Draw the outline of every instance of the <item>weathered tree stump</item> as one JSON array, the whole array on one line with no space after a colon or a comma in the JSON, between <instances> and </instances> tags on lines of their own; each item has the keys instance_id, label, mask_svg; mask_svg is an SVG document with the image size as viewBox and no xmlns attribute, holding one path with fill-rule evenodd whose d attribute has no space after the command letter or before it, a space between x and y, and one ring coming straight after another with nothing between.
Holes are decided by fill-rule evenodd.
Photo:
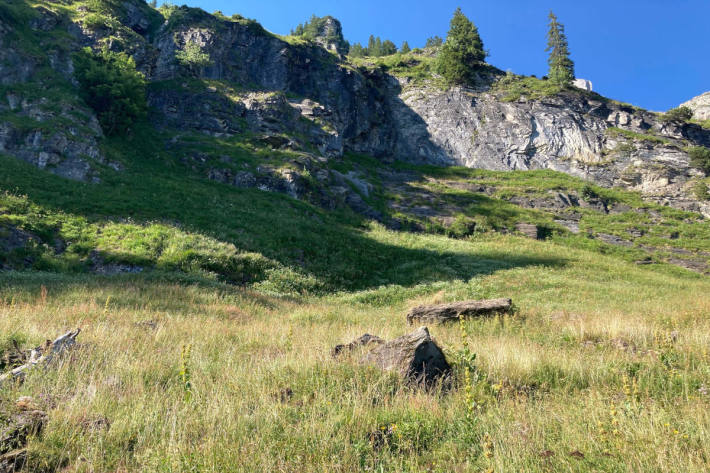
<instances>
[{"instance_id":1,"label":"weathered tree stump","mask_svg":"<svg viewBox=\"0 0 710 473\"><path fill-rule=\"evenodd\" d=\"M411 325L416 321L428 323L435 322L440 323L457 320L462 317L479 316L497 313L502 313L509 312L512 307L512 299L495 299L493 300L469 301L452 303L437 305L430 305L415 307L407 314L407 322Z\"/></svg>"},{"instance_id":2,"label":"weathered tree stump","mask_svg":"<svg viewBox=\"0 0 710 473\"><path fill-rule=\"evenodd\" d=\"M76 338L82 330L78 329L66 333L58 338L53 342L49 342L45 347L41 347L31 350L27 362L19 367L13 369L9 372L0 376L0 386L8 380L15 380L24 378L26 372L33 367L40 365L48 365L67 350L73 347L76 343Z\"/></svg>"},{"instance_id":3,"label":"weathered tree stump","mask_svg":"<svg viewBox=\"0 0 710 473\"><path fill-rule=\"evenodd\" d=\"M414 332L383 344L375 348L361 359L362 364L372 364L385 371L395 371L406 381L418 385L431 385L441 378L449 376L451 368L444 354L431 337L427 327L422 327Z\"/></svg>"}]
</instances>

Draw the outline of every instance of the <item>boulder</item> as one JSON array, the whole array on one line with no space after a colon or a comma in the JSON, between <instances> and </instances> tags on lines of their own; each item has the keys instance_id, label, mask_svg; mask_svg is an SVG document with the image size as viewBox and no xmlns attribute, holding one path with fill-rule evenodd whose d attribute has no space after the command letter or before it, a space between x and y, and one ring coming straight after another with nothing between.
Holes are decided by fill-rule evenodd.
<instances>
[{"instance_id":1,"label":"boulder","mask_svg":"<svg viewBox=\"0 0 710 473\"><path fill-rule=\"evenodd\" d=\"M367 333L347 344L341 344L334 347L332 351L332 356L335 357L346 351L350 352L360 347L369 346L367 345L375 344L377 345L385 343L385 341L379 337Z\"/></svg>"},{"instance_id":2,"label":"boulder","mask_svg":"<svg viewBox=\"0 0 710 473\"><path fill-rule=\"evenodd\" d=\"M540 232L538 226L533 224L522 223L518 223L515 227L516 231L520 232L525 236L529 238L536 239L540 239Z\"/></svg>"},{"instance_id":3,"label":"boulder","mask_svg":"<svg viewBox=\"0 0 710 473\"><path fill-rule=\"evenodd\" d=\"M584 79L575 79L573 82L573 86L580 89L590 92L593 91L593 85L591 81Z\"/></svg>"},{"instance_id":4,"label":"boulder","mask_svg":"<svg viewBox=\"0 0 710 473\"><path fill-rule=\"evenodd\" d=\"M413 308L407 315L407 322L411 325L414 321L433 322L445 322L458 320L462 317L479 316L497 313L509 312L512 308L512 300L505 298L500 299L473 301L469 301L435 305L426 305Z\"/></svg>"},{"instance_id":5,"label":"boulder","mask_svg":"<svg viewBox=\"0 0 710 473\"><path fill-rule=\"evenodd\" d=\"M373 365L385 371L395 372L406 381L418 385L430 386L438 380L448 377L451 372L451 368L443 352L431 337L427 327L421 327L416 331L380 345L364 356L361 362L365 364Z\"/></svg>"}]
</instances>

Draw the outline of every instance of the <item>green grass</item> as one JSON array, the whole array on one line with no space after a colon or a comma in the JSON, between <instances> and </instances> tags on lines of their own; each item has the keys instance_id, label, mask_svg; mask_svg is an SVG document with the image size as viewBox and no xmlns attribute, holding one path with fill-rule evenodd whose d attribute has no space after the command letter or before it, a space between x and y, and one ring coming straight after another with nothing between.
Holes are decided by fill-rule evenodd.
<instances>
[{"instance_id":1,"label":"green grass","mask_svg":"<svg viewBox=\"0 0 710 473\"><path fill-rule=\"evenodd\" d=\"M543 80L533 77L519 76L512 74L508 74L493 84L492 91L501 95L501 100L505 102L513 102L519 100L522 96L530 100L535 100L559 94L567 89L551 81Z\"/></svg>"},{"instance_id":2,"label":"green grass","mask_svg":"<svg viewBox=\"0 0 710 473\"><path fill-rule=\"evenodd\" d=\"M478 471L493 467L497 471L625 471L629 464L639 471L706 471L707 463L708 397L701 393L708 380L707 335L709 280L684 274L665 275L587 251L505 236L476 243L372 229L365 236L386 246L452 252L490 268L471 279L423 282L409 288L385 283L381 288L315 297L284 299L223 285L157 275L98 277L12 273L0 274L0 330L31 346L70 327L83 326L83 346L69 362L47 371L32 373L24 384L0 390L6 412L20 395L32 395L51 416L46 432L31 441L28 471L86 471L259 471L279 469L283 471ZM390 339L410 330L403 319L408 306L420 303L511 295L518 308L516 315L466 322L467 341L477 356L469 395L458 377L453 392L414 392L393 377L357 363L357 357L335 361L328 353L332 346L368 331ZM431 331L453 361L464 348L459 326L431 326ZM565 263L499 268L499 260L514 256L540 261L564 258ZM186 400L180 352L185 345L193 347L189 363L191 400ZM484 438L491 438L490 459L483 454ZM498 255L482 261L478 255Z\"/></svg>"},{"instance_id":3,"label":"green grass","mask_svg":"<svg viewBox=\"0 0 710 473\"><path fill-rule=\"evenodd\" d=\"M357 67L373 70L380 69L399 78L407 79L411 81L411 85L436 85L443 88L443 80L435 74L436 62L436 57L412 53L403 54L398 53L390 56L376 57L349 58L350 62Z\"/></svg>"},{"instance_id":4,"label":"green grass","mask_svg":"<svg viewBox=\"0 0 710 473\"><path fill-rule=\"evenodd\" d=\"M636 141L647 142L655 144L661 144L670 145L671 141L668 139L650 134L639 133L615 127L611 127L606 130L606 133L611 136L622 136L628 139Z\"/></svg>"}]
</instances>

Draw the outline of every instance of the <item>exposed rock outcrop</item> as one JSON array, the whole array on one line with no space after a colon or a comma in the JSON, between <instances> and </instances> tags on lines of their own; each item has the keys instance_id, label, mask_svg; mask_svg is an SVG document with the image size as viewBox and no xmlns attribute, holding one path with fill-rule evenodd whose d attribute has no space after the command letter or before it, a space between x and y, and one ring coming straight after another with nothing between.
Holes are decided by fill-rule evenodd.
<instances>
[{"instance_id":1,"label":"exposed rock outcrop","mask_svg":"<svg viewBox=\"0 0 710 473\"><path fill-rule=\"evenodd\" d=\"M77 180L97 179L90 162L106 162L97 145L103 134L93 113L77 99L51 99L42 95L57 96L52 87L34 90L26 84L32 79L46 73L47 69L62 77L71 76L73 69L69 55L64 51L49 50L45 57L26 53L18 48L10 26L3 25L0 17L0 85L5 93L0 98L0 153L8 154L64 177ZM56 14L42 7L29 26L42 32L56 27L59 21Z\"/></svg>"},{"instance_id":2,"label":"exposed rock outcrop","mask_svg":"<svg viewBox=\"0 0 710 473\"><path fill-rule=\"evenodd\" d=\"M699 120L710 120L710 92L707 92L699 96L695 97L687 102L683 103L682 106L686 106L690 108L693 112L693 118Z\"/></svg>"}]
</instances>

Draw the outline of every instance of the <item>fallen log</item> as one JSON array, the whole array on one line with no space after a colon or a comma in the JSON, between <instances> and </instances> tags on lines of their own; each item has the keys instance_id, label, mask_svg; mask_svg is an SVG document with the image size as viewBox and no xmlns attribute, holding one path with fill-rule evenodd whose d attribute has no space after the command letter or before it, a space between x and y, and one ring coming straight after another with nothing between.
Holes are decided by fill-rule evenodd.
<instances>
[{"instance_id":1,"label":"fallen log","mask_svg":"<svg viewBox=\"0 0 710 473\"><path fill-rule=\"evenodd\" d=\"M512 299L503 298L503 299L458 302L438 305L428 305L416 307L410 310L407 316L407 321L411 326L415 321L429 323L435 322L442 323L457 320L462 317L480 316L492 314L509 312L512 307Z\"/></svg>"},{"instance_id":2,"label":"fallen log","mask_svg":"<svg viewBox=\"0 0 710 473\"><path fill-rule=\"evenodd\" d=\"M27 371L36 366L49 364L58 356L72 347L76 344L76 338L82 329L76 329L61 336L43 348L41 347L31 350L28 361L24 364L18 367L13 369L9 372L0 376L0 388L6 380L13 380L22 379Z\"/></svg>"}]
</instances>

